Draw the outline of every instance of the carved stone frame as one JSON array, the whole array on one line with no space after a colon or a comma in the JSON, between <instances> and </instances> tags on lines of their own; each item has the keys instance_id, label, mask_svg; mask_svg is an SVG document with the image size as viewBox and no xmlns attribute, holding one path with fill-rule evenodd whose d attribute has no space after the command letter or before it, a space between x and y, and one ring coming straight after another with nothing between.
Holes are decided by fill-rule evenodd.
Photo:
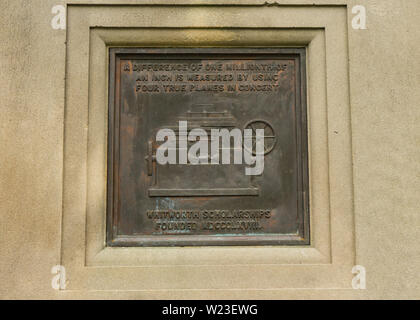
<instances>
[{"instance_id":1,"label":"carved stone frame","mask_svg":"<svg viewBox=\"0 0 420 320\"><path fill-rule=\"evenodd\" d=\"M316 288L351 288L351 270L355 256L353 210L351 135L348 72L347 25L347 14L345 6L289 6L267 7L243 6L190 6L187 11L183 6L76 6L68 5L64 163L64 180L61 264L66 267L70 290L119 290L138 291L210 289L215 290L305 289ZM115 46L149 47L154 46L248 46L298 46L307 48L308 129L311 218L311 245L303 247L265 246L235 247L207 247L111 248L105 246L107 129L108 48ZM149 18L163 16L164 20Z\"/></svg>"}]
</instances>

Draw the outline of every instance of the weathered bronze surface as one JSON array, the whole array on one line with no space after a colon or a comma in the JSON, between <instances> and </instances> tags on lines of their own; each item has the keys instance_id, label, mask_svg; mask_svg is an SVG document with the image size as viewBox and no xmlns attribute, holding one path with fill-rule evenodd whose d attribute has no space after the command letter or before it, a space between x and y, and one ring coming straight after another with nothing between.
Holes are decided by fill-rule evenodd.
<instances>
[{"instance_id":1,"label":"weathered bronze surface","mask_svg":"<svg viewBox=\"0 0 420 320\"><path fill-rule=\"evenodd\" d=\"M168 246L213 245L309 245L309 222L305 67L305 48L193 48L166 49L110 48L109 105L107 246ZM199 128L209 131L213 128L264 129L264 172L258 176L245 176L245 164L179 164L160 165L156 160L156 132L163 128L177 129L179 120L188 121L188 129Z\"/></svg>"}]
</instances>

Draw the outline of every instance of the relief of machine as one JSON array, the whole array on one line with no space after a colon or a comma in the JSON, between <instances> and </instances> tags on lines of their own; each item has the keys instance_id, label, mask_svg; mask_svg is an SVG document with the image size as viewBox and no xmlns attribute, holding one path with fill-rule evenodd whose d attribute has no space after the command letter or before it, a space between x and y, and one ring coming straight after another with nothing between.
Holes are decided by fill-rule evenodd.
<instances>
[{"instance_id":1,"label":"relief of machine","mask_svg":"<svg viewBox=\"0 0 420 320\"><path fill-rule=\"evenodd\" d=\"M218 152L221 158L222 143L219 143L219 150L211 150L210 143L211 129L226 129L230 130L240 127L238 122L232 114L225 110L215 110L212 105L196 105L179 117L172 124L163 127L175 131L177 139L176 151L178 156L180 139L187 139L187 136L180 136L178 121L188 121L187 135L192 129L200 128L206 131L208 136L209 156L208 163L192 164L169 164L161 165L156 162L156 150L160 144L155 141L157 129L153 136L148 140L146 162L147 160L147 172L151 181L148 191L148 197L169 197L178 196L182 197L195 196L259 196L259 187L255 185L253 177L245 174L245 168L250 166L246 164L233 164L234 149L231 143L230 164L211 164L211 156ZM255 138L255 129L264 129L265 142L264 147L264 154L267 154L273 150L276 140L272 126L266 120L254 120L246 123L244 127L253 130L253 137ZM188 148L195 142L187 141ZM252 146L255 147L255 140Z\"/></svg>"}]
</instances>

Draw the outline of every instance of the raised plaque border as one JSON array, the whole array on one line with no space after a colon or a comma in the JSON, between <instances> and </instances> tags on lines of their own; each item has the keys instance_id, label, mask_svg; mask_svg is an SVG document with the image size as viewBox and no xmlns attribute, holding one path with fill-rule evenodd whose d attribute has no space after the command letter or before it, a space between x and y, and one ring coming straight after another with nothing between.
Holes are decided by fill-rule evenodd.
<instances>
[{"instance_id":1,"label":"raised plaque border","mask_svg":"<svg viewBox=\"0 0 420 320\"><path fill-rule=\"evenodd\" d=\"M309 219L308 153L307 132L306 72L306 47L294 48L290 47L276 48L261 47L256 48L127 48L109 48L109 75L108 140L107 205L107 246L146 246L205 246L278 245L310 245ZM239 236L174 235L162 236L118 236L114 234L113 227L119 211L115 205L118 201L118 186L114 184L119 162L114 160L119 150L119 126L115 114L120 107L117 93L116 68L119 59L130 58L138 54L158 60L159 57L200 56L211 57L214 53L220 58L240 59L249 55L261 58L265 57L273 59L278 58L294 59L298 67L296 71L297 75L295 84L298 89L296 93L296 117L297 165L297 188L296 192L298 196L297 216L299 229L297 235L287 234L263 234L256 236L247 235Z\"/></svg>"}]
</instances>

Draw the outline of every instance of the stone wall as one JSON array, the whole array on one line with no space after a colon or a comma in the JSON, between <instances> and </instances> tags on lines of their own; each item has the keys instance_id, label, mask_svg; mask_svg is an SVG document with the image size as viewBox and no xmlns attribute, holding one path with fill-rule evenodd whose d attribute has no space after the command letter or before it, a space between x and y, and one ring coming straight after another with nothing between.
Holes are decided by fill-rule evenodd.
<instances>
[{"instance_id":1,"label":"stone wall","mask_svg":"<svg viewBox=\"0 0 420 320\"><path fill-rule=\"evenodd\" d=\"M0 110L0 298L72 299L77 298L255 298L259 299L298 298L420 298L419 268L420 262L419 230L420 220L418 198L420 187L420 110L418 103L420 96L420 3L416 0L368 0L206 1L165 1L165 6L153 6L164 1L105 1L3 0L0 4ZM236 46L253 44L262 46L279 45L301 45L309 47L309 84L311 199L315 209L312 215L316 240L307 251L297 248L218 248L124 249L108 251L100 240L104 210L95 199L97 190L103 188L101 147L105 145L103 138L106 98L106 46L147 45ZM353 264L365 266L367 274L367 290L353 290L351 284ZM62 264L66 269L67 286L65 290L53 290L51 267ZM356 5L366 6L367 29L352 29L352 8ZM66 29L54 29L52 7L63 4L67 10ZM117 3L131 6L110 6Z\"/></svg>"}]
</instances>

